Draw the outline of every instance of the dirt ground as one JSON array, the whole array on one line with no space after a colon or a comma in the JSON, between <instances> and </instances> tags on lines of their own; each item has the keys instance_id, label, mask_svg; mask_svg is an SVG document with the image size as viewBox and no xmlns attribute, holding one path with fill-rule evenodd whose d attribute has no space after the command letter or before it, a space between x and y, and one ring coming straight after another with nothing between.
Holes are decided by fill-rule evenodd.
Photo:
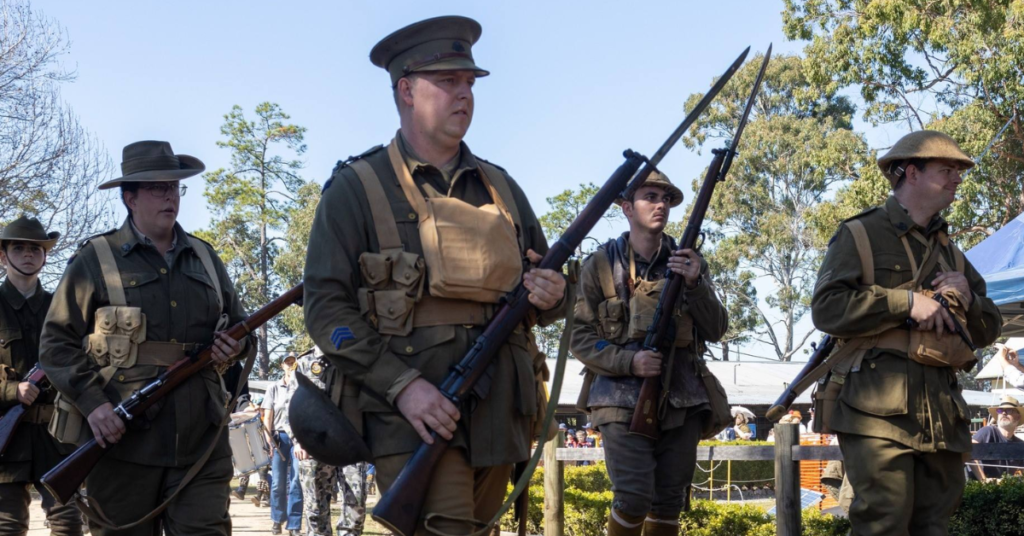
<instances>
[{"instance_id":1,"label":"dirt ground","mask_svg":"<svg viewBox=\"0 0 1024 536\"><path fill-rule=\"evenodd\" d=\"M231 497L230 513L233 525L233 534L239 536L259 536L270 535L272 525L269 508L259 508L253 505L249 499L255 492L255 486L251 485L244 501ZM31 507L30 536L43 536L49 534L48 529L44 528L44 516L39 499L35 497ZM364 534L368 536L387 536L391 535L367 515ZM337 523L340 507L336 502L332 507L332 522ZM372 494L368 498L368 514L379 497Z\"/></svg>"}]
</instances>

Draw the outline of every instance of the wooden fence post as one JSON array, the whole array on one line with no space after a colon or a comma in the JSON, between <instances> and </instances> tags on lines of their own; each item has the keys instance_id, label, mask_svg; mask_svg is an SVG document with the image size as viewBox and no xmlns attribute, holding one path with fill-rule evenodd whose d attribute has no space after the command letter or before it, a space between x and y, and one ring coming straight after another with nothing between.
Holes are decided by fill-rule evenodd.
<instances>
[{"instance_id":1,"label":"wooden fence post","mask_svg":"<svg viewBox=\"0 0 1024 536\"><path fill-rule=\"evenodd\" d=\"M800 497L799 462L793 460L793 447L799 444L799 430L797 424L776 424L774 428L775 432L775 483L777 536L801 536L801 506Z\"/></svg>"},{"instance_id":2,"label":"wooden fence post","mask_svg":"<svg viewBox=\"0 0 1024 536\"><path fill-rule=\"evenodd\" d=\"M563 536L564 530L564 462L557 460L557 449L565 444L565 432L559 431L556 437L545 445L544 458L544 536Z\"/></svg>"}]
</instances>

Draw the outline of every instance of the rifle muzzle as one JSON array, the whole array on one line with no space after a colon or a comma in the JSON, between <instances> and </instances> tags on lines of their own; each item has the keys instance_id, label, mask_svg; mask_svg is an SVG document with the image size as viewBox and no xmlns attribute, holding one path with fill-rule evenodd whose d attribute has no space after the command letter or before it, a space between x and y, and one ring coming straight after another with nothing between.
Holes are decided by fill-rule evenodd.
<instances>
[{"instance_id":1,"label":"rifle muzzle","mask_svg":"<svg viewBox=\"0 0 1024 536\"><path fill-rule=\"evenodd\" d=\"M370 450L359 433L342 411L325 393L301 373L296 372L297 390L293 395L289 407L289 418L293 434L300 445L313 458L328 465L342 467L365 461L372 461L372 456Z\"/></svg>"}]
</instances>

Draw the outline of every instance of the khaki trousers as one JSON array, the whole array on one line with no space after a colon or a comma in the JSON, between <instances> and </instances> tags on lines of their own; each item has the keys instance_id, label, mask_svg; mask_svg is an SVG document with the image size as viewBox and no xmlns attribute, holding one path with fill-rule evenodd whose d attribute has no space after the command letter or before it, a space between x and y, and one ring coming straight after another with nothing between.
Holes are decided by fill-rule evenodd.
<instances>
[{"instance_id":1,"label":"khaki trousers","mask_svg":"<svg viewBox=\"0 0 1024 536\"><path fill-rule=\"evenodd\" d=\"M480 529L465 519L473 519L485 523L490 521L501 506L506 493L511 474L512 464L478 468L471 467L464 450L459 448L449 448L442 457L433 473L421 515L438 514L446 517L430 519L430 527L448 535L467 535ZM394 482L404 465L411 458L412 452L378 458L375 462L376 473L382 490L386 492ZM421 520L415 534L419 536L431 535Z\"/></svg>"},{"instance_id":2,"label":"khaki trousers","mask_svg":"<svg viewBox=\"0 0 1024 536\"><path fill-rule=\"evenodd\" d=\"M93 536L159 536L162 530L166 536L190 535L226 536L231 534L231 520L228 514L229 486L233 471L231 456L208 461L199 472L156 519L124 531L112 531L89 522ZM131 523L152 511L172 494L190 468L146 466L105 457L99 462L86 481L86 490L89 500L95 500L111 520L117 524Z\"/></svg>"},{"instance_id":3,"label":"khaki trousers","mask_svg":"<svg viewBox=\"0 0 1024 536\"><path fill-rule=\"evenodd\" d=\"M662 430L661 437L657 440L629 433L629 423L614 422L600 425L607 469L612 483L613 507L629 516L648 516L660 520L678 520L684 505L687 487L691 484L695 470L697 448L706 412L698 412L687 416L682 425L666 430Z\"/></svg>"},{"instance_id":4,"label":"khaki trousers","mask_svg":"<svg viewBox=\"0 0 1024 536\"><path fill-rule=\"evenodd\" d=\"M959 504L965 484L963 454L945 451L925 453L887 439L849 434L838 434L847 477L855 494L849 512L853 536L947 536L949 519Z\"/></svg>"},{"instance_id":5,"label":"khaki trousers","mask_svg":"<svg viewBox=\"0 0 1024 536\"><path fill-rule=\"evenodd\" d=\"M22 536L28 533L30 516L29 511L31 500L29 488L32 484L21 482L0 484L0 536ZM36 488L43 497L43 506L50 524L50 531L51 535L70 536L81 536L83 532L82 525L82 515L78 509L73 503L68 505L59 505L49 496L49 492L40 484L34 484Z\"/></svg>"}]
</instances>

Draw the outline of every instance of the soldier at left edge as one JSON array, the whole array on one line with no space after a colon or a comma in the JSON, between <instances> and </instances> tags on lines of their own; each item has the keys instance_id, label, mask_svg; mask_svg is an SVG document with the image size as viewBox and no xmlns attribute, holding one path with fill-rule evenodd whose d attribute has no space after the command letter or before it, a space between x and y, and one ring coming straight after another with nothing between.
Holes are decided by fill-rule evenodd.
<instances>
[{"instance_id":1,"label":"soldier at left edge","mask_svg":"<svg viewBox=\"0 0 1024 536\"><path fill-rule=\"evenodd\" d=\"M52 534L64 536L83 534L81 514L74 504L59 505L40 483L41 477L70 453L73 447L57 442L48 432L48 424L54 411L55 392L27 381L29 375L38 362L40 336L44 320L53 295L44 290L39 280L39 275L47 261L48 254L61 236L57 231L47 232L36 218L22 216L6 226L0 234L0 261L7 273L0 290L0 410L6 414L19 405L25 406L25 413L0 457L0 535L25 535L29 527L30 486L35 486L42 499L42 505Z\"/></svg>"}]
</instances>

